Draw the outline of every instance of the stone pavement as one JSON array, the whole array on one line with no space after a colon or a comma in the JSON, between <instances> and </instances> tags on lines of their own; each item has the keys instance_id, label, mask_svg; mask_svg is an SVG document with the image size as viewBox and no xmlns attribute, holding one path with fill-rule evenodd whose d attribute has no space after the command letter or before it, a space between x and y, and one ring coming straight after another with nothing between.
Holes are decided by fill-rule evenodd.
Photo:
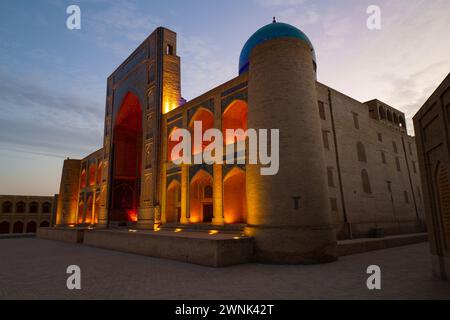
<instances>
[{"instance_id":1,"label":"stone pavement","mask_svg":"<svg viewBox=\"0 0 450 320\"><path fill-rule=\"evenodd\" d=\"M339 262L325 265L307 266L285 266L250 264L218 269L153 258L93 248L85 246L35 239L0 239L0 299L222 299L422 299L450 299L450 283L432 279L431 275L428 244L420 244L355 255L341 258ZM374 263L382 268L382 290L376 292L368 290L366 286L366 268ZM82 291L69 291L66 287L66 267L74 264L80 266L82 271Z\"/></svg>"}]
</instances>

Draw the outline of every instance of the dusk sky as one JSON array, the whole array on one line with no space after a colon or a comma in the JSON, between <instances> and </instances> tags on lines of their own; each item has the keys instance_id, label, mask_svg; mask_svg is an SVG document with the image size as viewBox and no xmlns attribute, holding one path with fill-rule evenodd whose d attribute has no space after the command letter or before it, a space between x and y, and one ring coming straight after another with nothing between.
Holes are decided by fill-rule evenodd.
<instances>
[{"instance_id":1,"label":"dusk sky","mask_svg":"<svg viewBox=\"0 0 450 320\"><path fill-rule=\"evenodd\" d=\"M343 1L281 0L210 0L160 1L144 0L126 1L98 0L72 1L46 0L2 0L0 11L0 194L51 195L58 192L63 158L81 158L102 147L106 79L119 64L158 26L164 26L178 33L179 48L178 53L182 60L182 96L189 100L237 75L240 50L252 33L276 17L278 21L292 24L307 33L315 48L318 61L318 80L362 102L377 98L406 113L410 132L413 133L411 118L450 71L450 0L347 0ZM67 30L66 25L66 7L77 3L81 9L81 30ZM381 9L381 30L370 31L366 26L368 5L378 5Z\"/></svg>"}]
</instances>

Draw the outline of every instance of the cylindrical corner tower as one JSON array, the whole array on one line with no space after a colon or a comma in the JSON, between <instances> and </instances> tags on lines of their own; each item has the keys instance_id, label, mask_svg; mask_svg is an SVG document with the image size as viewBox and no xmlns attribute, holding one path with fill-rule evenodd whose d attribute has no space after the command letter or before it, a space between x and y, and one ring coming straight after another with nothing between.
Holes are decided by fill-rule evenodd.
<instances>
[{"instance_id":1,"label":"cylindrical corner tower","mask_svg":"<svg viewBox=\"0 0 450 320\"><path fill-rule=\"evenodd\" d=\"M65 159L63 167L57 206L57 211L56 222L57 226L75 225L77 222L78 198L79 185L80 175L81 161L79 160Z\"/></svg>"},{"instance_id":2,"label":"cylindrical corner tower","mask_svg":"<svg viewBox=\"0 0 450 320\"><path fill-rule=\"evenodd\" d=\"M282 23L274 23L259 30L249 40L241 53L240 72L249 72L248 93L249 101L248 128L257 129L279 129L280 138L279 151L279 173L272 176L261 175L261 165L247 165L247 188L248 214L246 234L255 238L256 256L259 261L273 263L305 264L331 262L337 259L336 234L331 224L330 206L326 181L326 172L316 91L316 65L314 51L310 41L303 32L290 25Z\"/></svg>"}]
</instances>

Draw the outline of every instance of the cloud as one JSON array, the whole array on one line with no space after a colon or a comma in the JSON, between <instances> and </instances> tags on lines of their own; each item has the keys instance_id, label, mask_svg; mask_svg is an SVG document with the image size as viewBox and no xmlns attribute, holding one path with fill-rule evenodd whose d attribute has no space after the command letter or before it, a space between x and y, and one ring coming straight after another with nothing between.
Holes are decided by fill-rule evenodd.
<instances>
[{"instance_id":1,"label":"cloud","mask_svg":"<svg viewBox=\"0 0 450 320\"><path fill-rule=\"evenodd\" d=\"M45 87L40 86L31 81L10 76L0 71L0 95L2 99L0 106L0 129L1 143L4 147L15 148L25 152L36 153L36 152L63 157L65 153L79 157L96 149L101 143L103 128L103 110L97 103L81 96L75 96L61 92L57 92Z\"/></svg>"}]
</instances>

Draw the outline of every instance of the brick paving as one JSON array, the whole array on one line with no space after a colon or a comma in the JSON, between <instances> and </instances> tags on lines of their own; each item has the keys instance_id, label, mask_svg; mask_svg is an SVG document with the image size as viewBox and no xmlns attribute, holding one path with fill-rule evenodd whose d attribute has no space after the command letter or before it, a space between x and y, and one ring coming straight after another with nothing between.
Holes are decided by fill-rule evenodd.
<instances>
[{"instance_id":1,"label":"brick paving","mask_svg":"<svg viewBox=\"0 0 450 320\"><path fill-rule=\"evenodd\" d=\"M419 244L345 257L333 264L310 266L284 266L251 264L219 269L215 269L171 261L92 248L86 246L34 239L0 239L0 299L264 299L450 299L450 282L435 280L431 277L428 244ZM69 291L66 287L66 267L73 264L80 265L82 272L82 291ZM373 264L379 265L382 270L382 290L374 292L366 288L366 267Z\"/></svg>"}]
</instances>

